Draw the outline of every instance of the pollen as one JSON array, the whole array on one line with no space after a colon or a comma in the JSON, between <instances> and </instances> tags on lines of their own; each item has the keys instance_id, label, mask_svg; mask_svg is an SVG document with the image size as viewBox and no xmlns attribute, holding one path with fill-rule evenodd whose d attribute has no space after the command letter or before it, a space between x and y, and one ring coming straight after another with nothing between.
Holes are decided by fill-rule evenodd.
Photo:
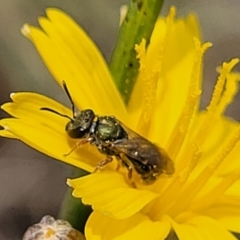
<instances>
[{"instance_id":1,"label":"pollen","mask_svg":"<svg viewBox=\"0 0 240 240\"><path fill-rule=\"evenodd\" d=\"M147 135L149 130L151 117L153 112L154 107L156 98L157 83L159 79L159 75L161 67L161 61L156 63L155 71L150 71L149 73L146 62L147 61L146 50L146 42L144 38L140 44L141 45L136 45L135 49L137 53L137 57L139 60L140 65L139 70L139 78L142 83L143 83L145 90L143 94L143 103L141 114L141 118L140 116L141 121L138 122L138 126L139 132L144 135Z\"/></svg>"},{"instance_id":2,"label":"pollen","mask_svg":"<svg viewBox=\"0 0 240 240\"><path fill-rule=\"evenodd\" d=\"M168 152L170 152L173 159L177 159L176 158L180 150L191 122L193 114L196 112L197 108L198 101L201 94L201 90L198 85L198 83L200 79L200 74L202 67L202 61L203 55L205 52L211 45L210 43L206 43L201 46L200 47L200 43L196 38L195 40L196 52L194 64L192 70L192 75L189 87L187 100L185 105L170 138L169 145L167 148Z\"/></svg>"},{"instance_id":3,"label":"pollen","mask_svg":"<svg viewBox=\"0 0 240 240\"><path fill-rule=\"evenodd\" d=\"M214 173L217 169L217 168L226 158L231 152L239 141L240 139L240 125L239 127L232 137L223 148L219 155L209 164L206 166L198 176L196 176L195 180L188 184L188 186L181 193L178 197L178 199L177 203L173 204L173 205L169 211L170 215L177 215L178 212L184 211L184 209L188 206L192 204L196 197L202 189L207 183L210 178ZM232 184L233 180L237 180L237 177L239 173L239 171L233 175L233 178L231 182ZM228 178L222 180L222 183L226 183L230 181L229 180ZM226 188L220 188L223 192ZM186 200L186 195L188 196ZM216 189L219 187L215 187ZM220 184L223 185L225 184ZM230 183L229 186L231 185Z\"/></svg>"},{"instance_id":4,"label":"pollen","mask_svg":"<svg viewBox=\"0 0 240 240\"><path fill-rule=\"evenodd\" d=\"M138 132L145 136L147 136L149 132L151 125L151 120L155 107L157 95L158 83L160 79L161 75L161 71L164 58L166 44L170 41L170 35L175 17L176 13L175 7L171 7L170 12L166 20L166 25L167 25L164 38L156 53L156 57L155 61L150 59L151 57L151 52L146 50L146 41L144 38L138 46L136 43L135 49L137 53L137 59L139 59L140 66L139 69L139 74L138 81L142 82L143 86L144 86L143 101L140 119L137 126ZM153 66L149 67L149 62L153 62Z\"/></svg>"},{"instance_id":5,"label":"pollen","mask_svg":"<svg viewBox=\"0 0 240 240\"><path fill-rule=\"evenodd\" d=\"M223 109L218 106L223 105L225 104L219 104L223 99L224 101L226 99L222 97L224 93L224 87L225 83L229 81L229 80L228 76L233 67L239 62L239 59L233 59L228 63L223 63L222 67L220 70L220 74L216 85L214 91L209 107L207 108L208 112L213 112L215 111L221 114ZM227 88L228 92L227 96L229 97L229 88ZM233 96L231 96L230 99L231 102ZM218 108L218 111L215 110ZM229 86L228 83L227 86ZM223 102L226 103L225 101Z\"/></svg>"},{"instance_id":6,"label":"pollen","mask_svg":"<svg viewBox=\"0 0 240 240\"><path fill-rule=\"evenodd\" d=\"M184 209L192 203L195 197L201 190L205 185L216 170L219 165L224 161L230 152L234 149L235 145L239 142L240 138L240 127L236 131L232 137L225 145L222 150L212 162L205 167L199 175L195 177L194 181L188 184L188 177L195 167L197 163L201 158L202 152L201 148L207 135L207 131L210 131L210 127L214 127L211 124L211 119L214 114L223 112L219 108L219 106L225 106L234 96L229 94L232 93L231 88L224 90L225 82L231 79L228 77L232 69L237 63L239 59L234 59L227 63L223 63L217 83L213 94L212 99L208 108L207 113L205 120L196 135L192 140L192 148L190 143L189 146L191 147L186 148L181 158L182 158L191 159L187 165L175 180L177 183L179 196L175 196L179 200L173 204L168 210L169 214L176 216L178 212L184 211ZM173 193L175 186L172 185L168 191L168 193ZM225 95L228 100L224 102L226 104L220 104L223 99ZM187 185L183 192L179 191L185 186L183 185ZM182 164L184 161L181 159ZM186 201L186 195L188 196ZM222 92L225 91L225 94Z\"/></svg>"},{"instance_id":7,"label":"pollen","mask_svg":"<svg viewBox=\"0 0 240 240\"><path fill-rule=\"evenodd\" d=\"M224 85L229 86L228 82L234 80L234 81L236 85L236 82L237 78L228 77L232 69L239 61L238 59L234 59L227 63L223 63L214 91L212 97L211 101L208 107L207 108L207 114L205 119L201 127L196 135L195 139L197 139L198 145L201 146L205 140L207 136L209 131L213 126L217 120L221 115L223 111L229 103L230 103L234 96L234 92L230 90L233 89L228 87L227 87L225 91Z\"/></svg>"}]
</instances>

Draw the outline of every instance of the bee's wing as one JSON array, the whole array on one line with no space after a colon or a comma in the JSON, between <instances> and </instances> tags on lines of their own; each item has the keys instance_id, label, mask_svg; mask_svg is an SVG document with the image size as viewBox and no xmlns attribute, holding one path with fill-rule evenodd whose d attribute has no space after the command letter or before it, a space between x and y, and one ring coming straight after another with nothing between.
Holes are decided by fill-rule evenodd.
<instances>
[{"instance_id":1,"label":"bee's wing","mask_svg":"<svg viewBox=\"0 0 240 240\"><path fill-rule=\"evenodd\" d=\"M134 160L139 161L143 164L145 164L149 163L155 165L155 164L159 165L160 168L163 168L163 172L168 173L166 174L171 174L174 172L174 168L173 163L169 156L168 155L165 150L159 147L148 140L127 127L122 122L121 125L128 134L128 139L125 139L115 143L112 147L117 151L121 153Z\"/></svg>"},{"instance_id":2,"label":"bee's wing","mask_svg":"<svg viewBox=\"0 0 240 240\"><path fill-rule=\"evenodd\" d=\"M131 158L142 162L142 163L146 162L147 164L146 159L150 158L149 157L149 151L153 148L149 147L149 143L146 142L145 139L137 138L130 138L132 139L127 139L117 142L113 145L113 148L119 152L122 153Z\"/></svg>"},{"instance_id":3,"label":"bee's wing","mask_svg":"<svg viewBox=\"0 0 240 240\"><path fill-rule=\"evenodd\" d=\"M144 138L144 137L140 135L130 128L125 125L125 124L118 120L117 120L122 127L128 134L128 139L145 139L146 141L150 141Z\"/></svg>"},{"instance_id":4,"label":"bee's wing","mask_svg":"<svg viewBox=\"0 0 240 240\"><path fill-rule=\"evenodd\" d=\"M118 141L114 144L113 148L119 152L124 154L128 157L135 160L140 161L144 164L151 163L151 159L156 159L160 158L160 153L157 146L148 140L132 130L120 122L121 125L128 135L128 137L129 138Z\"/></svg>"}]
</instances>

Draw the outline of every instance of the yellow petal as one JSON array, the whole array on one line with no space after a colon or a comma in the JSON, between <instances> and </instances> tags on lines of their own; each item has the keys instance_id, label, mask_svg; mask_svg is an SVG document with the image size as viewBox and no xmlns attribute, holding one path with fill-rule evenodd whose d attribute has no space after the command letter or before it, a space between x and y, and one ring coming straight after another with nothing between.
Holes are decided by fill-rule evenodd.
<instances>
[{"instance_id":1,"label":"yellow petal","mask_svg":"<svg viewBox=\"0 0 240 240\"><path fill-rule=\"evenodd\" d=\"M96 46L81 28L65 13L57 9L48 9L47 12L48 19L40 18L39 22L45 32L37 28L25 25L22 31L34 44L49 69L60 85L62 85L62 81L65 80L74 101L79 108L92 108L100 114L110 114L115 115L123 121L126 121L126 112L124 104L113 82L104 60Z\"/></svg>"},{"instance_id":2,"label":"yellow petal","mask_svg":"<svg viewBox=\"0 0 240 240\"><path fill-rule=\"evenodd\" d=\"M236 232L240 233L240 223L239 225L240 219L240 196L222 195L224 196L220 197L218 201L206 209L202 209L201 213L209 216L213 218L218 220L224 227L230 231ZM238 187L238 191L239 193L239 189Z\"/></svg>"},{"instance_id":3,"label":"yellow petal","mask_svg":"<svg viewBox=\"0 0 240 240\"><path fill-rule=\"evenodd\" d=\"M88 146L84 146L80 149L71 153L70 155L64 157L64 154L69 153L71 149L71 144L68 144L66 136L52 128L35 122L28 121L28 122L17 119L0 119L0 125L4 127L8 131L22 141L35 149L61 161L86 170L87 171L93 171L100 160L99 153L94 149L91 151L89 151ZM73 141L69 140L70 143L72 143L72 147L74 145ZM2 130L0 134L1 135Z\"/></svg>"},{"instance_id":4,"label":"yellow petal","mask_svg":"<svg viewBox=\"0 0 240 240\"><path fill-rule=\"evenodd\" d=\"M220 223L214 219L204 216L199 216L195 218L194 218L187 223L190 225L194 225L199 228L201 229L201 231L205 237L206 240L208 239L229 240L236 240L236 238Z\"/></svg>"},{"instance_id":5,"label":"yellow petal","mask_svg":"<svg viewBox=\"0 0 240 240\"><path fill-rule=\"evenodd\" d=\"M204 216L199 216L195 217L183 224L179 224L173 221L172 220L172 225L174 230L176 233L179 240L193 239L196 240L216 240L214 239L223 240L236 240L236 239L223 225L211 218Z\"/></svg>"},{"instance_id":6,"label":"yellow petal","mask_svg":"<svg viewBox=\"0 0 240 240\"><path fill-rule=\"evenodd\" d=\"M65 132L65 126L69 120L56 114L41 110L42 107L47 107L67 116L72 117L72 113L70 109L67 108L63 105L43 95L35 93L25 92L15 93L11 94L11 98L14 102L9 102L2 105L1 108L12 116L19 119L23 119L26 121L32 121L41 122L45 125L49 125L59 131Z\"/></svg>"},{"instance_id":7,"label":"yellow petal","mask_svg":"<svg viewBox=\"0 0 240 240\"><path fill-rule=\"evenodd\" d=\"M227 194L231 196L236 196L234 197L240 196L239 194L240 184L240 179L239 179L226 191L226 195ZM231 174L230 172L229 176ZM238 168L239 170L239 165Z\"/></svg>"},{"instance_id":8,"label":"yellow petal","mask_svg":"<svg viewBox=\"0 0 240 240\"><path fill-rule=\"evenodd\" d=\"M215 122L211 129L208 133L208 135L204 143L199 151L203 152L202 153L201 160L199 161L197 166L191 174L190 178L195 179L196 177L211 160L216 157L216 156L222 149L224 145L229 140L236 129L237 129L238 123L227 117L222 116L219 120ZM192 124L192 126L189 132L189 142L185 143L184 148L185 148L182 153L182 157L177 158L175 162L175 168L178 170L182 170L186 166L188 159L189 148L192 144L192 142L195 143L192 139L195 135L201 125L205 120L207 116L206 111L205 111L196 115ZM230 169L233 170L232 166L235 166L236 161L234 160L237 159L233 157L236 153L235 149L226 158L220 166L218 170L221 173L225 173L230 172Z\"/></svg>"},{"instance_id":9,"label":"yellow petal","mask_svg":"<svg viewBox=\"0 0 240 240\"><path fill-rule=\"evenodd\" d=\"M71 110L59 103L45 96L35 93L16 93L11 95L11 97L14 102L5 103L1 108L17 119L1 119L0 124L5 130L0 131L0 135L20 139L34 148L46 154L70 164L84 169L88 171L93 171L101 160L104 160L105 156L100 154L95 147L90 147L89 145L80 147L78 150L74 151L68 156L63 155L69 153L79 140L80 139L74 140L69 138L65 130L65 126L70 120L48 111L40 110L43 107L47 107L60 113L71 117Z\"/></svg>"},{"instance_id":10,"label":"yellow petal","mask_svg":"<svg viewBox=\"0 0 240 240\"><path fill-rule=\"evenodd\" d=\"M108 172L104 171L100 173L95 173L78 179L68 180L68 184L74 188L73 194L75 197L82 198L84 203L92 205L93 209L100 211L104 214L117 219L124 219L129 217L133 215L139 211L147 204L159 195L146 190L141 190L133 188L124 180L124 176L116 172Z\"/></svg>"},{"instance_id":11,"label":"yellow petal","mask_svg":"<svg viewBox=\"0 0 240 240\"><path fill-rule=\"evenodd\" d=\"M147 217L139 213L129 218L122 220L118 220L110 218L95 210L90 216L87 222L85 229L85 234L87 239L92 240L136 240L147 240L145 239L154 240L164 240L167 236L170 230L170 225L169 221L163 221L153 222Z\"/></svg>"},{"instance_id":12,"label":"yellow petal","mask_svg":"<svg viewBox=\"0 0 240 240\"><path fill-rule=\"evenodd\" d=\"M7 130L4 130L4 127L2 130L0 127L0 136L10 138L17 139L17 136L16 136Z\"/></svg>"}]
</instances>

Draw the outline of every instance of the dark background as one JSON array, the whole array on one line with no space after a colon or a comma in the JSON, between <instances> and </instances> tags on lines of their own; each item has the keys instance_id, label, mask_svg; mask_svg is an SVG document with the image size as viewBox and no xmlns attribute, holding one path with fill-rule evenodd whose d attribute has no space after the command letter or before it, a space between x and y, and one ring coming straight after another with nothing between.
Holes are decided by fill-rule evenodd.
<instances>
[{"instance_id":1,"label":"dark background","mask_svg":"<svg viewBox=\"0 0 240 240\"><path fill-rule=\"evenodd\" d=\"M67 12L81 25L96 42L106 59L108 59L113 48L118 29L119 15L119 9L121 5L128 2L121 0L104 0L100 1L88 0L34 0L0 0L0 104L9 100L9 93L16 91L36 91L52 97L68 104L65 94L61 90L54 81L30 41L21 35L20 29L24 23L37 24L37 17L43 15L46 7L57 7ZM0 139L0 240L9 239L15 240L20 239L27 226L37 222L45 214L56 216L63 196L67 187L65 183L67 177L73 168L41 154L18 141L6 139ZM202 107L206 106L210 98L217 77L216 67L233 57L240 57L240 0L195 0L189 1L185 0L168 0L164 5L162 13L167 14L170 5L177 5L178 15L184 15L191 11L197 14L201 23L204 41L212 41L213 47L207 53L205 57L204 80L204 87ZM237 96L234 102L227 110L226 114L238 120L240 119L239 96ZM0 112L0 117L4 116L4 112Z\"/></svg>"}]
</instances>

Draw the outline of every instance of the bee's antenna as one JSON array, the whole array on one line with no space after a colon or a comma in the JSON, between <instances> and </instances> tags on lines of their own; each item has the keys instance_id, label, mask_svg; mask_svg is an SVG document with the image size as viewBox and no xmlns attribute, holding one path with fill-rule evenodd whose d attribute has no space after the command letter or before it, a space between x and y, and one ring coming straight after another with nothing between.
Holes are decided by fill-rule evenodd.
<instances>
[{"instance_id":1,"label":"bee's antenna","mask_svg":"<svg viewBox=\"0 0 240 240\"><path fill-rule=\"evenodd\" d=\"M64 114L62 114L52 109L46 107L43 107L39 109L41 110L48 111L56 114L69 119L69 121L70 119L72 123L73 121L73 119L68 116Z\"/></svg>"},{"instance_id":2,"label":"bee's antenna","mask_svg":"<svg viewBox=\"0 0 240 240\"><path fill-rule=\"evenodd\" d=\"M65 81L63 81L62 84L65 91L71 103L72 112L73 114L73 118L75 118L75 105L69 92Z\"/></svg>"}]
</instances>

